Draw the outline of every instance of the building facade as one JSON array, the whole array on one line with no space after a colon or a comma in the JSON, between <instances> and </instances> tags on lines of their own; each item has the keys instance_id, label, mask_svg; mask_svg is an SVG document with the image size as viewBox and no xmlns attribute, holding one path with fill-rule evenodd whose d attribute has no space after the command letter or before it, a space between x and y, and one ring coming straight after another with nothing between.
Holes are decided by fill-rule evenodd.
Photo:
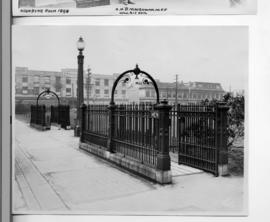
<instances>
[{"instance_id":1,"label":"building facade","mask_svg":"<svg viewBox=\"0 0 270 222\"><path fill-rule=\"evenodd\" d=\"M53 91L61 98L65 100L76 100L77 96L77 69L63 69L60 71L51 71L31 70L25 67L16 67L15 72L15 95L16 101L22 100L26 103L32 103L40 93L46 89ZM84 74L84 93L85 103L93 104L94 103L105 104L109 103L111 96L111 91L113 84L115 80L118 76L118 74L109 75L95 74L91 74L90 77L86 71ZM126 103L132 100L128 98L130 98L133 90L127 90L126 85L121 83L117 87L115 93L115 101L121 103Z\"/></svg>"},{"instance_id":2,"label":"building facade","mask_svg":"<svg viewBox=\"0 0 270 222\"><path fill-rule=\"evenodd\" d=\"M173 104L178 103L182 104L197 103L207 99L211 100L215 99L220 101L225 93L220 83L200 82L191 82L185 83L181 82L175 83L170 83L157 81L158 89L159 87L160 100L164 100L164 99L168 100L169 104ZM156 99L156 94L153 86L148 85L140 88L143 92L141 94L140 101L145 102L154 102Z\"/></svg>"},{"instance_id":3,"label":"building facade","mask_svg":"<svg viewBox=\"0 0 270 222\"><path fill-rule=\"evenodd\" d=\"M22 101L32 103L43 90L48 89L55 92L62 100L71 101L76 105L77 91L77 69L63 69L59 71L51 71L31 70L25 67L17 67L15 71L15 93L16 101ZM197 103L203 100L221 99L225 92L220 83L200 82L193 82L185 83L181 82L177 83L160 82L159 80L156 80L159 90L160 96L160 100L168 100L170 104L179 103L183 104L190 103ZM111 96L111 92L114 82L119 75L119 74L108 75L98 74L90 74L90 76L87 71L84 74L84 96L86 104L109 104ZM130 85L120 82L117 87L114 95L116 103L145 102L149 102L154 103L156 100L156 94L154 88L151 84L147 85Z\"/></svg>"}]
</instances>

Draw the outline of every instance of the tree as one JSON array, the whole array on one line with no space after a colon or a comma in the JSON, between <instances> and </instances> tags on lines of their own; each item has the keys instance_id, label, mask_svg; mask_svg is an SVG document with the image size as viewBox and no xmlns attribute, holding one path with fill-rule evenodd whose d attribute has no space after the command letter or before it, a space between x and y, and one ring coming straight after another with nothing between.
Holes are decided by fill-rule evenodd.
<instances>
[{"instance_id":1,"label":"tree","mask_svg":"<svg viewBox=\"0 0 270 222\"><path fill-rule=\"evenodd\" d=\"M243 95L240 95L234 96L230 93L226 93L221 101L226 103L227 106L229 106L228 117L228 126L227 130L228 136L228 146L230 146L239 138L244 136L244 124L245 112L244 114L245 108L244 109L245 104L245 100ZM203 105L214 105L218 102L217 100L213 100L209 101L208 100L205 100L201 101L202 106Z\"/></svg>"},{"instance_id":2,"label":"tree","mask_svg":"<svg viewBox=\"0 0 270 222\"><path fill-rule=\"evenodd\" d=\"M231 146L235 140L239 138L244 136L244 124L245 112L244 114L245 108L245 100L243 95L233 96L229 93L228 93L226 94L225 94L223 99L230 108L228 112L228 122L229 146Z\"/></svg>"}]
</instances>

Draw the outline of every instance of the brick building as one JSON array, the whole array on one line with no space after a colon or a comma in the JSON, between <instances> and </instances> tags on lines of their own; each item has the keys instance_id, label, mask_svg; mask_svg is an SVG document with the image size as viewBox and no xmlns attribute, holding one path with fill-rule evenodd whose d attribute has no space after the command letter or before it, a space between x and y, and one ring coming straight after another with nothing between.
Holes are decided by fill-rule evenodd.
<instances>
[{"instance_id":1,"label":"brick building","mask_svg":"<svg viewBox=\"0 0 270 222\"><path fill-rule=\"evenodd\" d=\"M33 103L40 92L48 88L53 91L56 92L61 99L67 101L73 101L73 105L76 104L77 92L77 69L61 69L61 71L51 71L31 70L25 67L16 67L15 74L15 93L16 101L22 101L25 103ZM177 85L177 94L176 91L176 83L161 82L157 80L161 100L166 99L172 104L176 102L176 93L177 95L177 102L182 104L189 103L196 103L206 99L221 99L225 92L220 83L200 82L191 82L187 83L179 82ZM84 91L85 103L108 104L110 100L112 87L115 80L119 74L108 75L98 74L91 74L90 80L86 71L84 74ZM155 102L156 97L154 89L152 85L138 85L137 87L133 87L120 82L117 87L115 93L115 103L146 102ZM88 91L89 93L89 102L88 99Z\"/></svg>"},{"instance_id":2,"label":"brick building","mask_svg":"<svg viewBox=\"0 0 270 222\"><path fill-rule=\"evenodd\" d=\"M174 104L175 102L183 104L192 103L197 103L201 101L206 99L210 100L214 99L218 100L222 99L222 98L225 93L220 83L200 82L187 82L189 83L178 82L177 86L176 88L176 83L172 83L156 81L158 86L160 95L160 100L164 99L168 100L170 104ZM141 94L140 101L150 102L154 102L156 97L154 87L148 85L141 88L143 92Z\"/></svg>"},{"instance_id":3,"label":"brick building","mask_svg":"<svg viewBox=\"0 0 270 222\"><path fill-rule=\"evenodd\" d=\"M53 91L61 98L68 101L76 100L77 96L77 69L61 69L61 71L51 71L31 70L25 67L16 67L15 72L15 95L16 101L24 101L24 103L33 103L40 92L46 89ZM108 75L96 74L92 74L90 79L88 79L88 74L84 72L84 91L85 103L88 103L87 98L88 90L89 88L89 103L109 103L111 95L111 90L114 82L118 75L119 74ZM127 90L125 84L119 84L116 90L115 95L115 101L121 103L126 103L130 101L129 97L132 97L133 90Z\"/></svg>"}]
</instances>

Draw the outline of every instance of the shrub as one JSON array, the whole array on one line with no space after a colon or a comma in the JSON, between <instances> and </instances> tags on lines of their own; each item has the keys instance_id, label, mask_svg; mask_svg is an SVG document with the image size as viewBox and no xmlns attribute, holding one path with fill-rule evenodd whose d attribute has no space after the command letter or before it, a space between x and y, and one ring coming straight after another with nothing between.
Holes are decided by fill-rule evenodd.
<instances>
[{"instance_id":1,"label":"shrub","mask_svg":"<svg viewBox=\"0 0 270 222\"><path fill-rule=\"evenodd\" d=\"M240 95L234 96L230 93L226 93L223 97L223 99L219 102L225 102L228 107L229 105L228 118L228 126L227 130L228 136L228 145L229 147L239 138L244 136L244 115L245 117L244 108L245 100L243 95ZM218 102L220 101L216 100L212 100L210 101L206 99L206 100L201 101L202 106L203 105L214 105Z\"/></svg>"}]
</instances>

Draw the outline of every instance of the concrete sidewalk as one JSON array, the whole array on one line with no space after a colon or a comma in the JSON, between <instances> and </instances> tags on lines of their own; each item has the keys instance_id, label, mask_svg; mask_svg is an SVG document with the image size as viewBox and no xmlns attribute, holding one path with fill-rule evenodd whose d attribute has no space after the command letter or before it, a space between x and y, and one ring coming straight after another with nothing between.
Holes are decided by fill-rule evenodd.
<instances>
[{"instance_id":1,"label":"concrete sidewalk","mask_svg":"<svg viewBox=\"0 0 270 222\"><path fill-rule=\"evenodd\" d=\"M13 189L13 205L14 213L74 213L107 214L188 214L243 214L243 178L239 177L216 178L209 174L186 167L179 167L177 163L172 165L173 175L173 184L164 186L158 185L128 173L92 155L78 149L79 138L73 137L73 130L59 130L53 127L51 131L42 132L31 128L23 121L15 120L15 167Z\"/></svg>"}]
</instances>

